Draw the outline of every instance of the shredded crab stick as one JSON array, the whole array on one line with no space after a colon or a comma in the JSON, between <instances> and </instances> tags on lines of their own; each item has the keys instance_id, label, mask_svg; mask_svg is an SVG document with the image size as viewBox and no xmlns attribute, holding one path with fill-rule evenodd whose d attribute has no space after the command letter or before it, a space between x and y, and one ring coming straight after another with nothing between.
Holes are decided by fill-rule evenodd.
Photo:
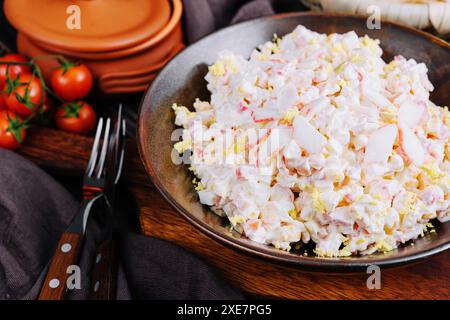
<instances>
[{"instance_id":1,"label":"shredded crab stick","mask_svg":"<svg viewBox=\"0 0 450 320\"><path fill-rule=\"evenodd\" d=\"M291 33L262 45L247 59L229 52L222 52L206 76L211 97L210 102L197 100L192 111L185 107L174 105L176 116L175 123L183 128L182 140L174 145L179 154L191 149L190 170L197 176L193 181L201 202L212 207L213 211L229 219L232 228L254 241L285 250L310 242L315 243L315 253L320 256L337 257L389 251L408 241L421 237L428 228L434 232L431 222L434 218L444 223L450 219L449 175L450 165L450 114L447 107L437 107L428 97L433 89L424 64L398 56L388 63L384 62L378 40L358 36L354 33L324 35L299 26Z\"/></svg>"},{"instance_id":2,"label":"shredded crab stick","mask_svg":"<svg viewBox=\"0 0 450 320\"><path fill-rule=\"evenodd\" d=\"M397 125L391 124L376 130L373 132L368 140L365 150L365 159L368 164L375 162L378 162L383 164L387 163L388 159L392 152L398 130Z\"/></svg>"}]
</instances>

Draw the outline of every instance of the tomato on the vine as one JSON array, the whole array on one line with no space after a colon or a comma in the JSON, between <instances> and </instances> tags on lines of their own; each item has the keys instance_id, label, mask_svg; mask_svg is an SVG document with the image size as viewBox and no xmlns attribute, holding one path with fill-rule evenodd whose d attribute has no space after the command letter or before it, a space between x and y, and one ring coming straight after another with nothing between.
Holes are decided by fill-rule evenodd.
<instances>
[{"instance_id":1,"label":"tomato on the vine","mask_svg":"<svg viewBox=\"0 0 450 320\"><path fill-rule=\"evenodd\" d=\"M28 62L27 58L22 55L18 54L8 54L0 58L0 90L2 90L6 84L7 80L7 73L10 79L14 79L18 76L22 74L31 73L31 67L28 65L18 64L10 65L6 64L2 64L2 62L13 62L24 63Z\"/></svg>"},{"instance_id":2,"label":"tomato on the vine","mask_svg":"<svg viewBox=\"0 0 450 320\"><path fill-rule=\"evenodd\" d=\"M55 101L47 95L46 94L43 105L41 107L41 113L46 113L51 111L55 109Z\"/></svg>"},{"instance_id":3,"label":"tomato on the vine","mask_svg":"<svg viewBox=\"0 0 450 320\"><path fill-rule=\"evenodd\" d=\"M8 149L15 149L19 147L24 140L26 135L26 127L23 122L21 118L15 113L11 111L4 110L0 110L0 147Z\"/></svg>"},{"instance_id":4,"label":"tomato on the vine","mask_svg":"<svg viewBox=\"0 0 450 320\"><path fill-rule=\"evenodd\" d=\"M40 106L39 110L36 113L33 118L33 123L42 126L50 126L53 122L53 116L55 109L55 104L54 100L47 95L46 95L44 103Z\"/></svg>"},{"instance_id":5,"label":"tomato on the vine","mask_svg":"<svg viewBox=\"0 0 450 320\"><path fill-rule=\"evenodd\" d=\"M29 117L42 103L45 98L45 93L43 90L40 80L36 76L29 74L21 75L16 79L12 81L10 85L7 85L7 95L5 99L5 102L8 109L17 113L23 117Z\"/></svg>"},{"instance_id":6,"label":"tomato on the vine","mask_svg":"<svg viewBox=\"0 0 450 320\"><path fill-rule=\"evenodd\" d=\"M73 101L85 98L89 93L93 84L93 75L87 66L83 64L77 64L71 63L65 60L60 60L60 66L51 73L50 78L50 83L53 90L59 97L66 101L72 102Z\"/></svg>"},{"instance_id":7,"label":"tomato on the vine","mask_svg":"<svg viewBox=\"0 0 450 320\"><path fill-rule=\"evenodd\" d=\"M82 134L88 134L95 129L96 123L97 118L94 109L90 105L82 101L74 102L67 103L59 107L56 112L55 117L57 127L65 131Z\"/></svg>"},{"instance_id":8,"label":"tomato on the vine","mask_svg":"<svg viewBox=\"0 0 450 320\"><path fill-rule=\"evenodd\" d=\"M7 109L5 101L5 94L1 93L0 94L0 110L2 110Z\"/></svg>"}]
</instances>

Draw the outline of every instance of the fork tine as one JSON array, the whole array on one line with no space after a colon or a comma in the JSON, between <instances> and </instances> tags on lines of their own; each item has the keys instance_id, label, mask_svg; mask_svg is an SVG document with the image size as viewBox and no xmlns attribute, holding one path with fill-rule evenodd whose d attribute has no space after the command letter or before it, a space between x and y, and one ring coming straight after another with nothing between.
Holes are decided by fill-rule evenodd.
<instances>
[{"instance_id":1,"label":"fork tine","mask_svg":"<svg viewBox=\"0 0 450 320\"><path fill-rule=\"evenodd\" d=\"M93 172L97 158L100 139L103 127L103 118L100 118L98 124L94 141L92 148L90 157L86 171L86 176L91 176Z\"/></svg>"},{"instance_id":2,"label":"fork tine","mask_svg":"<svg viewBox=\"0 0 450 320\"><path fill-rule=\"evenodd\" d=\"M119 106L118 115L117 120L119 129L121 127L120 125L122 121L122 112L123 106L121 103Z\"/></svg>"},{"instance_id":3,"label":"fork tine","mask_svg":"<svg viewBox=\"0 0 450 320\"><path fill-rule=\"evenodd\" d=\"M111 148L113 148L119 142L121 129L122 125L122 104L120 104L118 110L117 117L114 121L114 125L112 127L114 128L113 137L111 140Z\"/></svg>"},{"instance_id":4,"label":"fork tine","mask_svg":"<svg viewBox=\"0 0 450 320\"><path fill-rule=\"evenodd\" d=\"M121 140L121 151L119 163L117 172L116 177L114 183L117 184L119 180L122 173L123 164L124 160L124 154L125 152L124 147L123 145L126 133L126 121L127 120L123 119L120 128L123 130L121 130L119 139Z\"/></svg>"},{"instance_id":5,"label":"fork tine","mask_svg":"<svg viewBox=\"0 0 450 320\"><path fill-rule=\"evenodd\" d=\"M100 157L99 161L97 165L97 169L96 174L98 179L100 178L103 172L103 170L106 158L106 154L107 154L110 137L110 127L111 121L109 117L106 122L105 133L104 135L102 148Z\"/></svg>"}]
</instances>

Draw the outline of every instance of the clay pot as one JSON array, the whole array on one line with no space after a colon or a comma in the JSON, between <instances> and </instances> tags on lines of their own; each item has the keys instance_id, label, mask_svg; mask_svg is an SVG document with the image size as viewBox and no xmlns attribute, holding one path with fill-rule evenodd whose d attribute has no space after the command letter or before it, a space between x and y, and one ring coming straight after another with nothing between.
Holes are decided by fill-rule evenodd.
<instances>
[{"instance_id":1,"label":"clay pot","mask_svg":"<svg viewBox=\"0 0 450 320\"><path fill-rule=\"evenodd\" d=\"M81 0L76 1L68 0L5 0L4 11L9 21L20 31L25 33L36 42L49 44L55 47L81 52L113 51L133 47L153 37L167 25L171 15L170 1L166 0ZM79 22L78 27L75 22Z\"/></svg>"},{"instance_id":2,"label":"clay pot","mask_svg":"<svg viewBox=\"0 0 450 320\"><path fill-rule=\"evenodd\" d=\"M183 48L183 38L181 26L182 6L181 0L145 0L144 8L142 0L127 0L127 5L123 7L124 0L79 0L75 3L80 5L83 18L99 25L99 8L108 11L102 15L108 17L106 25L109 29L95 33L97 37L96 41L92 41L93 37L80 30L81 34L72 34L68 31L60 31L55 26L59 19L54 11L74 2L63 0L56 1L46 0L51 8L54 15L44 14L42 9L36 14L26 14L30 21L24 22L15 15L22 4L35 2L28 0L18 0L16 5L16 0L5 0L5 13L9 20L19 31L17 41L18 51L30 57L59 54L74 60L80 60L92 70L99 89L104 93L109 93L119 86L123 92L133 92L145 90L154 77L170 58ZM46 77L57 64L56 59L40 59L36 61ZM127 6L128 13L124 11L122 15L134 14L138 16L136 21L127 18L120 22L118 26L108 24L110 19L117 16L120 8L123 12ZM48 24L37 23L37 19L43 15L50 20L50 16L56 15ZM148 20L156 17L151 25L144 17L144 12ZM141 6L139 10L135 6ZM159 10L156 14L153 10Z\"/></svg>"}]
</instances>

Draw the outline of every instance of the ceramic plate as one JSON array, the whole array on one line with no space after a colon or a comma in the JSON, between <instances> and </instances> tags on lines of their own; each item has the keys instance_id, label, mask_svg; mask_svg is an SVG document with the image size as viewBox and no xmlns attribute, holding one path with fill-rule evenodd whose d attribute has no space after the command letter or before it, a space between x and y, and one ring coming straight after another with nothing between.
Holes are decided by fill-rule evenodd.
<instances>
[{"instance_id":1,"label":"ceramic plate","mask_svg":"<svg viewBox=\"0 0 450 320\"><path fill-rule=\"evenodd\" d=\"M388 253L344 258L322 258L281 251L269 246L257 244L236 233L231 233L225 220L217 216L199 203L191 182L192 178L186 166L177 166L171 160L172 143L171 136L174 129L174 115L170 105L176 102L190 107L197 96L203 99L210 99L204 78L208 70L208 65L212 64L221 50L229 49L247 58L255 47L271 39L274 33L280 36L290 32L299 24L322 33L343 33L353 30L361 36L367 34L371 37L380 39L385 59L389 59L398 54L426 63L429 69L429 76L436 89L432 94L432 100L439 105L448 105L450 100L450 46L445 42L428 34L395 24L384 22L381 30L367 30L366 19L352 16L318 13L293 13L258 19L232 26L210 35L190 46L174 58L161 72L145 95L141 105L138 129L138 138L141 157L151 178L164 197L189 221L212 238L249 254L253 254L270 261L288 263L314 270L331 269L337 271L362 269L372 264L383 265L397 265L419 260L442 251L450 247L450 223L437 225L437 233L432 233L416 241L414 247L408 244Z\"/></svg>"}]
</instances>

